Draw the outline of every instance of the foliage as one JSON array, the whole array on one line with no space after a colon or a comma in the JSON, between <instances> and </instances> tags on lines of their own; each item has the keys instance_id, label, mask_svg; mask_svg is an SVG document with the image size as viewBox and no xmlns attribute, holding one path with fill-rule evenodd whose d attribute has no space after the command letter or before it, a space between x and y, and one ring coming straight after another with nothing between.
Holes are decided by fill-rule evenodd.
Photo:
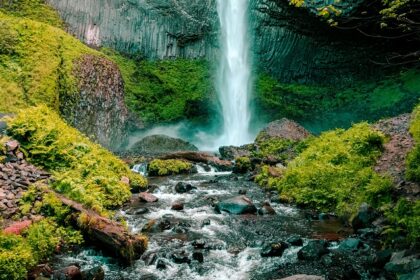
<instances>
[{"instance_id":1,"label":"foliage","mask_svg":"<svg viewBox=\"0 0 420 280\"><path fill-rule=\"evenodd\" d=\"M418 105L414 111L412 115L412 119L411 123L410 130L415 142L415 145L413 149L409 154L407 158L407 164L406 175L407 179L413 181L420 182L420 105Z\"/></svg>"},{"instance_id":2,"label":"foliage","mask_svg":"<svg viewBox=\"0 0 420 280\"><path fill-rule=\"evenodd\" d=\"M234 172L237 173L246 173L246 172L251 170L252 164L251 166L251 161L249 157L239 157L235 159L235 161Z\"/></svg>"},{"instance_id":3,"label":"foliage","mask_svg":"<svg viewBox=\"0 0 420 280\"><path fill-rule=\"evenodd\" d=\"M295 157L305 146L306 141L294 141L286 139L276 138L269 138L259 137L262 135L259 135L256 140L257 149L251 153L253 156L259 158L272 158L276 160L279 160L285 163Z\"/></svg>"},{"instance_id":4,"label":"foliage","mask_svg":"<svg viewBox=\"0 0 420 280\"><path fill-rule=\"evenodd\" d=\"M58 226L55 222L49 219L44 219L32 225L26 230L22 236L12 235L6 235L0 232L0 280L22 279L26 279L28 270L37 263L51 256L56 250L59 244L68 246L82 243L82 237L80 233L71 229Z\"/></svg>"},{"instance_id":5,"label":"foliage","mask_svg":"<svg viewBox=\"0 0 420 280\"><path fill-rule=\"evenodd\" d=\"M177 121L186 118L192 119L203 118L209 115L209 104L214 102L215 97L210 74L209 63L203 60L180 59L153 61L148 61L124 56L108 49L102 50L113 60L119 65L125 82L126 98L127 105L133 111L144 121L149 123Z\"/></svg>"},{"instance_id":6,"label":"foliage","mask_svg":"<svg viewBox=\"0 0 420 280\"><path fill-rule=\"evenodd\" d=\"M62 28L64 25L58 13L51 7L45 3L45 0L4 0L0 2L0 10L9 15L26 18L41 22L46 23L53 26Z\"/></svg>"},{"instance_id":7,"label":"foliage","mask_svg":"<svg viewBox=\"0 0 420 280\"><path fill-rule=\"evenodd\" d=\"M186 161L182 160L163 160L155 159L150 162L148 166L148 171L150 175L154 176L158 175L159 176L174 175L184 173L189 173L192 169L192 164Z\"/></svg>"},{"instance_id":8,"label":"foliage","mask_svg":"<svg viewBox=\"0 0 420 280\"><path fill-rule=\"evenodd\" d=\"M264 74L259 76L256 85L256 96L255 102L262 112L266 112L269 121L286 117L298 121L314 132L318 132L337 127L349 127L352 122L365 121L373 121L381 118L406 112L411 109L420 97L420 85L418 81L420 74L418 70L413 69L408 71L403 71L399 74L390 76L380 81L370 81L356 82L349 86L333 86L290 84L281 83L269 76Z\"/></svg>"},{"instance_id":9,"label":"foliage","mask_svg":"<svg viewBox=\"0 0 420 280\"><path fill-rule=\"evenodd\" d=\"M256 179L269 185L267 186L277 188L283 197L300 205L316 208L322 211L334 211L341 215L348 216L355 213L361 203L367 201L378 206L382 203L389 202L388 192L392 185L389 179L380 176L373 171L372 167L381 153L384 136L380 133L371 129L367 123L360 123L347 130L339 129L323 133L320 137L308 140L307 147L303 152L288 165L281 178L268 179L266 174Z\"/></svg>"},{"instance_id":10,"label":"foliage","mask_svg":"<svg viewBox=\"0 0 420 280\"><path fill-rule=\"evenodd\" d=\"M59 115L45 106L41 106L21 110L14 118L8 119L8 133L20 142L22 149L26 151L30 162L51 172L55 179L51 187L71 198L99 212L121 205L131 197L130 188L120 180L124 176L129 177L131 182L136 182L144 187L146 183L145 179L139 175L132 172L125 163L97 144L92 143L89 139L60 119Z\"/></svg>"},{"instance_id":11,"label":"foliage","mask_svg":"<svg viewBox=\"0 0 420 280\"><path fill-rule=\"evenodd\" d=\"M78 92L73 74L73 61L87 53L99 55L99 53L89 48L73 37L62 30L43 23L11 16L9 12L5 14L0 11L0 101L0 112L15 112L19 109L38 104L45 104L58 111L60 99Z\"/></svg>"},{"instance_id":12,"label":"foliage","mask_svg":"<svg viewBox=\"0 0 420 280\"><path fill-rule=\"evenodd\" d=\"M420 228L420 200L410 201L404 198L400 198L394 207L391 208L386 211L386 216L391 224L389 228L383 234L387 234L389 239L393 240L400 235L404 234L408 237L408 241L410 241L416 244L420 241L420 233L418 229Z\"/></svg>"}]
</instances>

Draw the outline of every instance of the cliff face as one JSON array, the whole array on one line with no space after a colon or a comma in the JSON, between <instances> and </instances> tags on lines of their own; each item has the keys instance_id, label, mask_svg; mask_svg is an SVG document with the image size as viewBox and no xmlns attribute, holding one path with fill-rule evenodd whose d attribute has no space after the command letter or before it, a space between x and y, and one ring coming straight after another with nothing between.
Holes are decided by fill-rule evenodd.
<instances>
[{"instance_id":1,"label":"cliff face","mask_svg":"<svg viewBox=\"0 0 420 280\"><path fill-rule=\"evenodd\" d=\"M215 0L174 0L170 1L158 0L93 0L89 1L81 0L48 0L49 4L58 10L64 20L69 26L69 31L87 43L94 46L109 46L121 51L130 53L139 52L149 58L156 59L179 57L191 58L212 56L216 35L212 29L217 19L216 4Z\"/></svg>"},{"instance_id":2,"label":"cliff face","mask_svg":"<svg viewBox=\"0 0 420 280\"><path fill-rule=\"evenodd\" d=\"M108 46L123 52L132 53L139 52L149 59L158 59L178 57L187 58L204 57L214 62L217 56L219 25L215 0L132 0L128 1L118 0L47 0L50 4L58 10L64 20L69 26L69 31L87 43L94 46ZM330 32L328 27L319 23L314 16L304 11L300 11L290 6L286 0L250 0L250 15L252 19L250 29L254 43L252 49L256 66L283 81L306 82L341 82L355 78L362 72L370 71L367 53L368 46L353 40L343 39L338 35Z\"/></svg>"}]
</instances>

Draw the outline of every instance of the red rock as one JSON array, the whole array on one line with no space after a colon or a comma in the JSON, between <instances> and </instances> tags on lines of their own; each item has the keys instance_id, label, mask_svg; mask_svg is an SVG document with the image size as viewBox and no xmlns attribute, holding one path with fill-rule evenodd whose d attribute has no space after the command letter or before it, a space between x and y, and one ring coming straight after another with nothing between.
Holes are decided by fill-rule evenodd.
<instances>
[{"instance_id":1,"label":"red rock","mask_svg":"<svg viewBox=\"0 0 420 280\"><path fill-rule=\"evenodd\" d=\"M130 185L130 179L128 177L124 176L122 176L120 181L125 184L128 185Z\"/></svg>"},{"instance_id":2,"label":"red rock","mask_svg":"<svg viewBox=\"0 0 420 280\"><path fill-rule=\"evenodd\" d=\"M184 209L184 204L181 202L176 202L172 205L171 209L176 211L180 211Z\"/></svg>"},{"instance_id":3,"label":"red rock","mask_svg":"<svg viewBox=\"0 0 420 280\"><path fill-rule=\"evenodd\" d=\"M16 222L12 224L3 231L3 232L7 234L12 234L19 235L23 232L22 231L29 227L32 223L30 220L26 220L28 221L24 221Z\"/></svg>"},{"instance_id":4,"label":"red rock","mask_svg":"<svg viewBox=\"0 0 420 280\"><path fill-rule=\"evenodd\" d=\"M15 151L19 146L20 145L18 141L14 140L10 140L12 141L8 141L6 144L7 151L10 152Z\"/></svg>"},{"instance_id":5,"label":"red rock","mask_svg":"<svg viewBox=\"0 0 420 280\"><path fill-rule=\"evenodd\" d=\"M142 201L151 203L152 202L157 202L158 200L158 198L152 194L146 192L142 192L140 193L139 194L139 199Z\"/></svg>"}]
</instances>

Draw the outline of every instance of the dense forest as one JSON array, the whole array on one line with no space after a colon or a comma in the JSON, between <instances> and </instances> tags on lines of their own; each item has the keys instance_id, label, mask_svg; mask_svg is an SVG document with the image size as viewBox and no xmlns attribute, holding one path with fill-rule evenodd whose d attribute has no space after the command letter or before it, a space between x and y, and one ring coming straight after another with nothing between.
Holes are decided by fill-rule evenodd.
<instances>
[{"instance_id":1,"label":"dense forest","mask_svg":"<svg viewBox=\"0 0 420 280\"><path fill-rule=\"evenodd\" d=\"M416 0L346 0L324 1L294 0L0 0L0 279L259 279L311 280L324 279L420 279L420 2Z\"/></svg>"}]
</instances>

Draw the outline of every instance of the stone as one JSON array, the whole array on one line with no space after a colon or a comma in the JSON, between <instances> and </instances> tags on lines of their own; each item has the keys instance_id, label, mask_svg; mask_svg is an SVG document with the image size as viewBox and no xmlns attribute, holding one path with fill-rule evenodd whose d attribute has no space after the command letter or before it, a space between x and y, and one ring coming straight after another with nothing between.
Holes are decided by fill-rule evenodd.
<instances>
[{"instance_id":1,"label":"stone","mask_svg":"<svg viewBox=\"0 0 420 280\"><path fill-rule=\"evenodd\" d=\"M192 257L192 258L200 263L203 263L204 261L204 256L202 252L200 251L194 251Z\"/></svg>"},{"instance_id":2,"label":"stone","mask_svg":"<svg viewBox=\"0 0 420 280\"><path fill-rule=\"evenodd\" d=\"M236 146L223 146L219 148L219 152L221 156L222 159L229 160L233 160L240 157L250 157L252 151L256 149L255 148L254 144L249 144L238 147Z\"/></svg>"},{"instance_id":3,"label":"stone","mask_svg":"<svg viewBox=\"0 0 420 280\"><path fill-rule=\"evenodd\" d=\"M198 148L188 142L178 138L175 138L164 135L150 135L152 136L147 136L142 139L134 144L130 149L130 153L137 155L155 155L153 156L176 152L187 151L198 151Z\"/></svg>"},{"instance_id":4,"label":"stone","mask_svg":"<svg viewBox=\"0 0 420 280\"><path fill-rule=\"evenodd\" d=\"M321 276L312 275L298 274L299 275L295 275L284 278L278 279L281 280L325 280L325 278Z\"/></svg>"},{"instance_id":5,"label":"stone","mask_svg":"<svg viewBox=\"0 0 420 280\"><path fill-rule=\"evenodd\" d=\"M120 181L125 184L129 186L130 184L130 179L128 177L124 176L122 176Z\"/></svg>"},{"instance_id":6,"label":"stone","mask_svg":"<svg viewBox=\"0 0 420 280\"><path fill-rule=\"evenodd\" d=\"M90 269L86 270L85 270L81 272L83 280L104 280L105 278L105 272L102 266L97 266Z\"/></svg>"},{"instance_id":7,"label":"stone","mask_svg":"<svg viewBox=\"0 0 420 280\"><path fill-rule=\"evenodd\" d=\"M179 264L186 263L190 263L191 261L189 257L189 254L184 251L178 251L171 254L171 258L175 263Z\"/></svg>"},{"instance_id":8,"label":"stone","mask_svg":"<svg viewBox=\"0 0 420 280\"><path fill-rule=\"evenodd\" d=\"M268 202L264 202L262 207L259 209L258 210L258 214L261 215L275 215L276 213L275 211Z\"/></svg>"},{"instance_id":9,"label":"stone","mask_svg":"<svg viewBox=\"0 0 420 280\"><path fill-rule=\"evenodd\" d=\"M293 246L302 246L303 244L303 239L301 237L297 236L293 236L289 237L286 241L288 243Z\"/></svg>"},{"instance_id":10,"label":"stone","mask_svg":"<svg viewBox=\"0 0 420 280\"><path fill-rule=\"evenodd\" d=\"M284 252L289 246L287 243L283 242L280 242L276 243L272 243L267 245L262 249L261 254L262 257L278 257L282 256Z\"/></svg>"},{"instance_id":11,"label":"stone","mask_svg":"<svg viewBox=\"0 0 420 280\"><path fill-rule=\"evenodd\" d=\"M8 152L12 152L18 149L20 145L18 141L14 140L9 140L11 141L6 142L6 148Z\"/></svg>"},{"instance_id":12,"label":"stone","mask_svg":"<svg viewBox=\"0 0 420 280\"><path fill-rule=\"evenodd\" d=\"M171 209L176 211L180 211L184 209L184 203L180 202L174 202L171 207Z\"/></svg>"},{"instance_id":13,"label":"stone","mask_svg":"<svg viewBox=\"0 0 420 280\"><path fill-rule=\"evenodd\" d=\"M243 195L231 198L222 201L216 204L216 211L220 212L225 211L231 214L254 214L257 212L257 208L255 206L249 198Z\"/></svg>"},{"instance_id":14,"label":"stone","mask_svg":"<svg viewBox=\"0 0 420 280\"><path fill-rule=\"evenodd\" d=\"M28 220L24 221L14 222L2 231L7 234L12 234L19 235L32 224L32 221Z\"/></svg>"},{"instance_id":15,"label":"stone","mask_svg":"<svg viewBox=\"0 0 420 280\"><path fill-rule=\"evenodd\" d=\"M136 215L143 215L149 212L149 209L145 208L141 208L137 209L134 213Z\"/></svg>"},{"instance_id":16,"label":"stone","mask_svg":"<svg viewBox=\"0 0 420 280\"><path fill-rule=\"evenodd\" d=\"M204 219L202 223L202 227L207 226L211 224L211 220L209 219Z\"/></svg>"},{"instance_id":17,"label":"stone","mask_svg":"<svg viewBox=\"0 0 420 280\"><path fill-rule=\"evenodd\" d=\"M343 240L339 245L338 249L340 250L347 251L357 251L363 244L359 239L355 238L350 238Z\"/></svg>"},{"instance_id":18,"label":"stone","mask_svg":"<svg viewBox=\"0 0 420 280\"><path fill-rule=\"evenodd\" d=\"M264 141L275 138L296 141L300 141L305 139L311 135L307 130L295 122L287 119L283 117L282 119L274 121L268 124L264 129L260 131L255 141Z\"/></svg>"},{"instance_id":19,"label":"stone","mask_svg":"<svg viewBox=\"0 0 420 280\"><path fill-rule=\"evenodd\" d=\"M190 184L185 183L181 182L178 182L175 186L175 191L178 193L186 193L192 190L193 188L194 187Z\"/></svg>"},{"instance_id":20,"label":"stone","mask_svg":"<svg viewBox=\"0 0 420 280\"><path fill-rule=\"evenodd\" d=\"M324 240L311 240L311 241L299 251L298 252L298 259L303 260L317 260L322 256L328 253L329 252L328 247L327 249L328 243Z\"/></svg>"},{"instance_id":21,"label":"stone","mask_svg":"<svg viewBox=\"0 0 420 280\"><path fill-rule=\"evenodd\" d=\"M143 192L139 193L139 199L144 202L150 203L157 202L158 200L158 198L152 194L146 192Z\"/></svg>"},{"instance_id":22,"label":"stone","mask_svg":"<svg viewBox=\"0 0 420 280\"><path fill-rule=\"evenodd\" d=\"M80 280L82 279L82 275L79 267L74 265L72 265L65 268L55 271L54 271L53 275L53 279L62 280Z\"/></svg>"},{"instance_id":23,"label":"stone","mask_svg":"<svg viewBox=\"0 0 420 280\"><path fill-rule=\"evenodd\" d=\"M378 215L376 211L366 203L363 203L360 207L356 215L353 219L351 223L354 230L362 229L371 227L372 222L378 217Z\"/></svg>"},{"instance_id":24,"label":"stone","mask_svg":"<svg viewBox=\"0 0 420 280\"><path fill-rule=\"evenodd\" d=\"M160 259L159 258L156 264L156 269L161 270L167 269L166 268L167 266L164 260Z\"/></svg>"},{"instance_id":25,"label":"stone","mask_svg":"<svg viewBox=\"0 0 420 280\"><path fill-rule=\"evenodd\" d=\"M385 264L385 267L384 267L387 272L398 274L409 274L415 272L415 271L420 269L420 253L413 253L409 251L405 250L404 251L400 251L393 254L389 262Z\"/></svg>"}]
</instances>

